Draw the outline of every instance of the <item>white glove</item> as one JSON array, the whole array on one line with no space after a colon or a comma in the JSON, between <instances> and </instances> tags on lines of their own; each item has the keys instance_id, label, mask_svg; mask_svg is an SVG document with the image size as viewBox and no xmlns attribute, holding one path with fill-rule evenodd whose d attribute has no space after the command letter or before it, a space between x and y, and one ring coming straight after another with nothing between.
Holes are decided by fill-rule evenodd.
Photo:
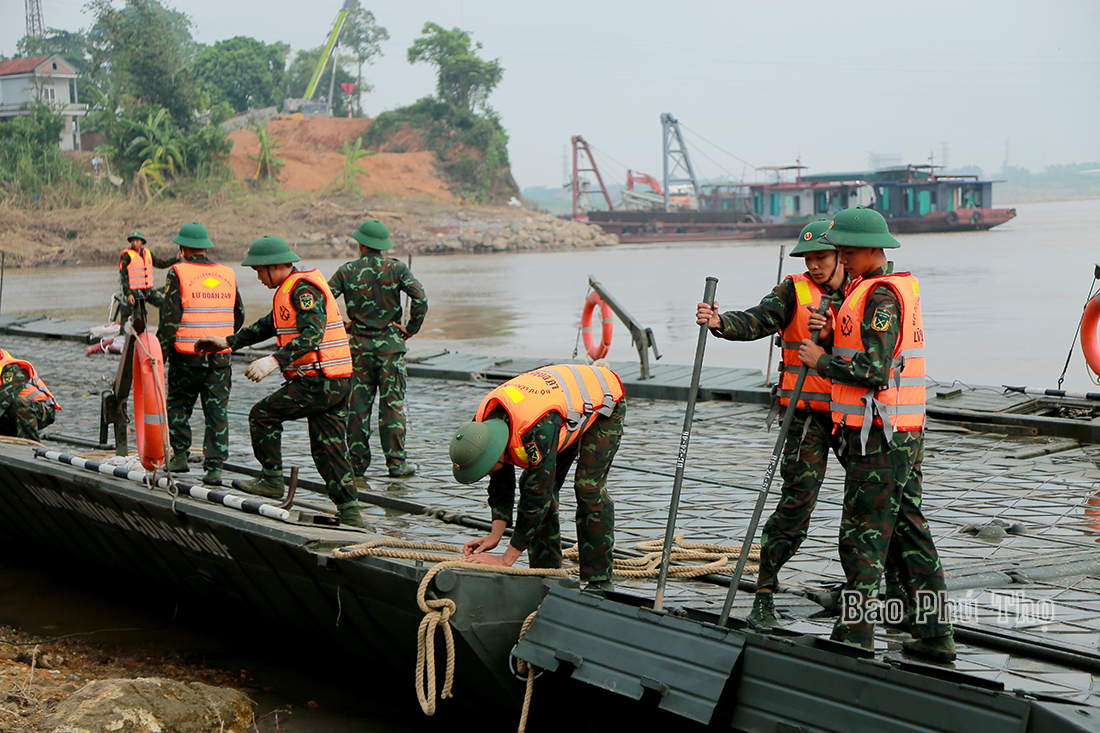
<instances>
[{"instance_id":1,"label":"white glove","mask_svg":"<svg viewBox=\"0 0 1100 733\"><path fill-rule=\"evenodd\" d=\"M267 356L250 363L245 372L246 377L255 382L260 382L279 367L277 360L272 356Z\"/></svg>"},{"instance_id":2,"label":"white glove","mask_svg":"<svg viewBox=\"0 0 1100 733\"><path fill-rule=\"evenodd\" d=\"M224 337L208 337L200 337L195 343L195 349L197 353L208 353L213 354L230 348L227 341Z\"/></svg>"}]
</instances>

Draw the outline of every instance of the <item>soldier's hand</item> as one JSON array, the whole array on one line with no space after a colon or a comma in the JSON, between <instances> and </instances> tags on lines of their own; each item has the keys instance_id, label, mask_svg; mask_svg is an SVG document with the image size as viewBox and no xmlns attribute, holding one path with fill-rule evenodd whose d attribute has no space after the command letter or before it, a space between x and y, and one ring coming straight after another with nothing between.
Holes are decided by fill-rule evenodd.
<instances>
[{"instance_id":1,"label":"soldier's hand","mask_svg":"<svg viewBox=\"0 0 1100 733\"><path fill-rule=\"evenodd\" d=\"M399 323L394 322L396 323L392 324L400 331L403 337L403 340L406 340L411 337L406 327Z\"/></svg>"},{"instance_id":2,"label":"soldier's hand","mask_svg":"<svg viewBox=\"0 0 1100 733\"><path fill-rule=\"evenodd\" d=\"M464 561L468 562L478 564L506 566L509 565L502 556L487 554L474 554L466 557Z\"/></svg>"},{"instance_id":3,"label":"soldier's hand","mask_svg":"<svg viewBox=\"0 0 1100 733\"><path fill-rule=\"evenodd\" d=\"M816 369L818 365L818 361L821 356L825 354L824 349L814 343L809 339L804 339L799 349L799 357L803 364L812 369Z\"/></svg>"},{"instance_id":4,"label":"soldier's hand","mask_svg":"<svg viewBox=\"0 0 1100 733\"><path fill-rule=\"evenodd\" d=\"M278 368L278 361L272 356L267 356L250 363L245 372L246 377L255 382L259 382Z\"/></svg>"},{"instance_id":5,"label":"soldier's hand","mask_svg":"<svg viewBox=\"0 0 1100 733\"><path fill-rule=\"evenodd\" d=\"M492 535L488 535L483 537L465 542L463 549L464 555L469 556L481 553L493 549L498 546L500 538Z\"/></svg>"},{"instance_id":6,"label":"soldier's hand","mask_svg":"<svg viewBox=\"0 0 1100 733\"><path fill-rule=\"evenodd\" d=\"M832 312L830 311L827 316L816 313L816 309L811 304L804 307L811 311L808 321L808 327L811 332L816 331L820 331L818 338L819 342L829 337L833 333Z\"/></svg>"},{"instance_id":7,"label":"soldier's hand","mask_svg":"<svg viewBox=\"0 0 1100 733\"><path fill-rule=\"evenodd\" d=\"M135 304L135 298L132 294L127 296L128 302L131 306Z\"/></svg>"},{"instance_id":8,"label":"soldier's hand","mask_svg":"<svg viewBox=\"0 0 1100 733\"><path fill-rule=\"evenodd\" d=\"M223 337L200 337L195 344L196 353L207 354L215 353L229 349L228 341Z\"/></svg>"},{"instance_id":9,"label":"soldier's hand","mask_svg":"<svg viewBox=\"0 0 1100 733\"><path fill-rule=\"evenodd\" d=\"M721 320L719 314L719 305L716 300L712 306L706 303L700 302L697 306L697 310L696 317L698 325L707 324L708 328L721 328Z\"/></svg>"}]
</instances>

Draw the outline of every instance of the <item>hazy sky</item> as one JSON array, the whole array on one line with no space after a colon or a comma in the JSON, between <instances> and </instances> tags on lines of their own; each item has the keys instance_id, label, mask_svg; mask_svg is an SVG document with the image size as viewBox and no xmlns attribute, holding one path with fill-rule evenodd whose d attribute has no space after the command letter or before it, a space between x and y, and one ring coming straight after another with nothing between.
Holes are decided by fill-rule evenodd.
<instances>
[{"instance_id":1,"label":"hazy sky","mask_svg":"<svg viewBox=\"0 0 1100 733\"><path fill-rule=\"evenodd\" d=\"M410 103L434 91L434 67L407 64L404 53L426 21L467 30L484 45L483 57L501 59L504 79L490 99L509 133L513 173L521 186L562 184L563 157L572 134L586 137L607 181L623 183L627 167L661 176L661 112L670 112L680 120L699 176L754 176L752 166L793 164L797 157L814 172L864 169L871 153L896 154L913 163L941 162L945 146L950 166L976 164L988 174L999 172L1007 152L1011 164L1038 171L1051 164L1100 161L1100 4L1092 0L1010 0L890 2L656 1L407 0L375 4L362 0L391 35L381 58L364 72L376 89L363 100L368 115ZM330 0L168 0L192 18L194 39L205 44L239 35L289 43L295 50L322 44L342 1ZM41 0L46 26L75 30L92 24L81 0ZM23 0L0 0L0 53L11 55L25 28Z\"/></svg>"}]
</instances>

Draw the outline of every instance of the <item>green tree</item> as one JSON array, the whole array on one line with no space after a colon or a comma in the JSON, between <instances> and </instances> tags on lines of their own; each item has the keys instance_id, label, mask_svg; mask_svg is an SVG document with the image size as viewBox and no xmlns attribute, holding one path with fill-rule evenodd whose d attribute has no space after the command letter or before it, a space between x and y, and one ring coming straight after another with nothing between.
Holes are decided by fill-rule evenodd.
<instances>
[{"instance_id":1,"label":"green tree","mask_svg":"<svg viewBox=\"0 0 1100 733\"><path fill-rule=\"evenodd\" d=\"M190 34L191 20L183 13L163 7L157 0L127 0L121 9L114 8L109 0L91 0L88 6L97 20L88 34L93 77L105 91L134 97L142 102L167 109L179 126L186 131L192 124L195 105L195 84L188 65L198 49Z\"/></svg>"},{"instance_id":2,"label":"green tree","mask_svg":"<svg viewBox=\"0 0 1100 733\"><path fill-rule=\"evenodd\" d=\"M247 37L239 36L232 39L218 42L201 50L193 66L196 83L210 94L213 102L227 101L236 111L242 112L254 107L281 106L283 95L283 78L285 74L285 60L281 48Z\"/></svg>"},{"instance_id":3,"label":"green tree","mask_svg":"<svg viewBox=\"0 0 1100 733\"><path fill-rule=\"evenodd\" d=\"M141 160L143 166L149 162L162 167L172 176L183 169L185 141L174 125L166 110L162 108L155 113L150 113L145 121L135 121L124 119L123 122L133 129L137 134L130 142L125 151L126 155L134 155Z\"/></svg>"},{"instance_id":4,"label":"green tree","mask_svg":"<svg viewBox=\"0 0 1100 733\"><path fill-rule=\"evenodd\" d=\"M284 84L286 92L285 96L291 98L302 98L324 49L324 45L312 49L299 51L287 70ZM355 82L355 78L337 62L336 67L336 81L332 112L336 116L347 116L346 96L341 93L340 84ZM316 100L326 100L328 87L324 81L328 81L330 72L326 72L315 94Z\"/></svg>"},{"instance_id":5,"label":"green tree","mask_svg":"<svg viewBox=\"0 0 1100 733\"><path fill-rule=\"evenodd\" d=\"M457 108L472 111L482 103L501 80L503 72L498 59L491 61L484 61L475 53L483 48L479 42L472 45L469 33L457 28L448 31L435 23L427 22L423 27L421 35L406 52L409 63L425 62L438 66L437 91L439 99Z\"/></svg>"},{"instance_id":6,"label":"green tree","mask_svg":"<svg viewBox=\"0 0 1100 733\"><path fill-rule=\"evenodd\" d=\"M350 51L349 58L357 64L356 83L356 116L362 117L361 95L371 90L372 86L363 82L363 65L373 63L373 57L382 55L380 43L390 38L388 32L384 27L378 26L372 12L363 8L357 0L348 16L340 38L341 44Z\"/></svg>"}]
</instances>

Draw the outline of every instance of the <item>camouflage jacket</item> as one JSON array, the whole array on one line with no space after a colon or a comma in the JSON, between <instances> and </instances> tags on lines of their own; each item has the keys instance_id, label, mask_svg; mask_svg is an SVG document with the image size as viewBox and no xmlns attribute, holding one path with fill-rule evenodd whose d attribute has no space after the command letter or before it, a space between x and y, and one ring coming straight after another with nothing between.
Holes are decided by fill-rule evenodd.
<instances>
[{"instance_id":1,"label":"camouflage jacket","mask_svg":"<svg viewBox=\"0 0 1100 733\"><path fill-rule=\"evenodd\" d=\"M300 280L293 289L291 301L295 309L298 332L289 342L275 351L273 355L282 370L286 369L289 365L309 352L318 348L324 336L326 323L326 312L324 296L320 289L304 280ZM231 349L236 349L272 338L276 335L273 314L270 312L249 326L242 329L227 339Z\"/></svg>"},{"instance_id":2,"label":"camouflage jacket","mask_svg":"<svg viewBox=\"0 0 1100 733\"><path fill-rule=\"evenodd\" d=\"M793 280L785 277L758 305L742 311L730 311L720 315L721 327L709 329L714 335L730 341L751 341L782 332L791 321L796 310L799 306ZM830 291L834 307L839 307L843 303L845 289L850 280L846 278L840 289Z\"/></svg>"},{"instance_id":3,"label":"camouflage jacket","mask_svg":"<svg viewBox=\"0 0 1100 733\"><path fill-rule=\"evenodd\" d=\"M29 380L29 376L25 370L16 364L9 364L0 371L0 415L5 414Z\"/></svg>"},{"instance_id":4,"label":"camouflage jacket","mask_svg":"<svg viewBox=\"0 0 1100 733\"><path fill-rule=\"evenodd\" d=\"M869 295L860 328L865 352L857 353L851 360L834 358L826 354L819 359L817 369L823 376L849 383L874 388L880 387L888 383L894 351L901 331L901 306L896 294L888 287L876 287ZM884 433L881 428L873 428L865 452L869 454L885 449ZM885 266L865 275L869 278L894 273L893 262L888 262ZM911 441L913 436L895 431L895 443ZM888 317L888 322L884 331L874 327L875 315L879 313L879 324ZM858 450L859 441L855 440L853 447Z\"/></svg>"},{"instance_id":5,"label":"camouflage jacket","mask_svg":"<svg viewBox=\"0 0 1100 733\"><path fill-rule=\"evenodd\" d=\"M182 304L179 280L176 271L173 269L168 272L163 300L160 306L160 320L157 329L157 336L166 359L170 359L175 364L200 368L211 367L220 368L230 365L230 354L185 354L177 351L174 347L175 336L182 319ZM244 305L238 288L234 303L234 330L238 330L243 326L245 317ZM203 253L195 256L186 258L186 262L198 264L216 264Z\"/></svg>"},{"instance_id":6,"label":"camouflage jacket","mask_svg":"<svg viewBox=\"0 0 1100 733\"><path fill-rule=\"evenodd\" d=\"M152 259L154 268L159 269L166 269L171 267L179 261L178 252L168 257L159 257L150 248L150 252ZM127 268L120 264L119 273L121 291L125 301L131 293ZM154 301L153 305L158 305Z\"/></svg>"},{"instance_id":7,"label":"camouflage jacket","mask_svg":"<svg viewBox=\"0 0 1100 733\"><path fill-rule=\"evenodd\" d=\"M375 353L403 353L407 350L403 335L395 325L400 323L402 314L401 293L406 292L410 299L409 321L406 327L410 337L420 330L426 314L428 305L424 289L406 265L375 250L369 250L359 258L341 266L327 283L336 297L344 296L348 318L350 322L349 335Z\"/></svg>"},{"instance_id":8,"label":"camouflage jacket","mask_svg":"<svg viewBox=\"0 0 1100 733\"><path fill-rule=\"evenodd\" d=\"M521 438L531 464L521 472L519 480L519 499L513 533L510 544L518 550L527 550L538 527L545 519L552 506L555 495L557 475L558 440L563 423L562 415L551 412L540 420ZM501 469L489 476L488 499L493 521L502 520L509 526L513 526L512 520L516 485L515 466L506 463ZM502 410L494 410L485 419L499 418L506 419L508 415Z\"/></svg>"}]
</instances>

